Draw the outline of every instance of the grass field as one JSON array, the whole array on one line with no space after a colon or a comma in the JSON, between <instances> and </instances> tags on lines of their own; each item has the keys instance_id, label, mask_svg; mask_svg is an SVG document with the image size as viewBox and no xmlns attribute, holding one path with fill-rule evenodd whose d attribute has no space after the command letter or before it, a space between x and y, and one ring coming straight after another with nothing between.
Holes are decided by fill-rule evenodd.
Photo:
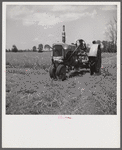
<instances>
[{"instance_id":1,"label":"grass field","mask_svg":"<svg viewBox=\"0 0 122 150\"><path fill-rule=\"evenodd\" d=\"M6 56L6 114L63 114L71 115L82 114L116 114L117 110L116 109L117 104L116 101L116 83L117 79L116 54L105 54L107 53L102 54L102 62L101 75L96 75L90 76L89 70L85 70L85 69L80 72L75 72L71 74L69 78L64 81L55 81L50 79L48 71L51 63L51 53L49 52L37 53L29 52L27 53L7 53Z\"/></svg>"},{"instance_id":2,"label":"grass field","mask_svg":"<svg viewBox=\"0 0 122 150\"><path fill-rule=\"evenodd\" d=\"M21 53L14 53L10 52L12 53L7 53L6 58L6 63L7 67L14 68L22 68L37 69L44 69L49 68L51 61L51 52L45 52L41 53L33 52L29 52L25 53L27 52Z\"/></svg>"}]
</instances>

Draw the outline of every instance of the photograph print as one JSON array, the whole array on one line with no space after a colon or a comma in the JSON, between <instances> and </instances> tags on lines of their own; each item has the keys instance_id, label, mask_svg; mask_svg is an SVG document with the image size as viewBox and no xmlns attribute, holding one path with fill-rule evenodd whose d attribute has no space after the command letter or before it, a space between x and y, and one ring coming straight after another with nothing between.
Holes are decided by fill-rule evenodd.
<instances>
[{"instance_id":1,"label":"photograph print","mask_svg":"<svg viewBox=\"0 0 122 150\"><path fill-rule=\"evenodd\" d=\"M45 3L40 4L32 3L27 4L23 3L13 4L12 2L4 7L5 9L4 20L3 25L5 25L5 46L3 50L5 58L5 66L2 68L5 76L5 115L117 115L117 101L118 103L117 94L117 83L117 72L118 74L117 62L119 51L118 20L118 5L113 3L108 4L108 3L94 5L96 3L90 4L74 3L62 4Z\"/></svg>"}]
</instances>

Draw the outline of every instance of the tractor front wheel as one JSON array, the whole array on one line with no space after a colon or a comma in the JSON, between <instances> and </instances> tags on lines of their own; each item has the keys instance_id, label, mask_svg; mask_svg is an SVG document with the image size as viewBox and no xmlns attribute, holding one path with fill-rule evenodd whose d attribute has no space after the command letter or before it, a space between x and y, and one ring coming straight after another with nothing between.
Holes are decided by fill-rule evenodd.
<instances>
[{"instance_id":1,"label":"tractor front wheel","mask_svg":"<svg viewBox=\"0 0 122 150\"><path fill-rule=\"evenodd\" d=\"M50 78L51 78L55 79L56 78L55 74L56 70L54 66L52 65L51 64L49 71Z\"/></svg>"},{"instance_id":2,"label":"tractor front wheel","mask_svg":"<svg viewBox=\"0 0 122 150\"><path fill-rule=\"evenodd\" d=\"M56 71L56 75L58 79L63 81L64 80L66 79L66 67L64 65L60 64L57 68Z\"/></svg>"}]
</instances>

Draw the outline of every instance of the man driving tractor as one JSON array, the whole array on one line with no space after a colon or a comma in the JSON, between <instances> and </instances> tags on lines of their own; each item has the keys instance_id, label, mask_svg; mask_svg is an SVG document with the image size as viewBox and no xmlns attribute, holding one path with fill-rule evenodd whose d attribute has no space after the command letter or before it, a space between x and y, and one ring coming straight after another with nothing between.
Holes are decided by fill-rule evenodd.
<instances>
[{"instance_id":1,"label":"man driving tractor","mask_svg":"<svg viewBox=\"0 0 122 150\"><path fill-rule=\"evenodd\" d=\"M84 53L86 50L86 44L84 40L81 39L76 41L76 46L80 48L78 48L78 53Z\"/></svg>"}]
</instances>

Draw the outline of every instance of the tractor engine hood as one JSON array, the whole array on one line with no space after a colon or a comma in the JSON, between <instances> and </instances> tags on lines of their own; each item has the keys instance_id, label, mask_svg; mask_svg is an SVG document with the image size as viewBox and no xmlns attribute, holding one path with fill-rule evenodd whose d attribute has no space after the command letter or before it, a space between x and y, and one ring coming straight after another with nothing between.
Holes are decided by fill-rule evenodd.
<instances>
[{"instance_id":1,"label":"tractor engine hood","mask_svg":"<svg viewBox=\"0 0 122 150\"><path fill-rule=\"evenodd\" d=\"M53 57L54 62L55 61L62 62L63 60L62 61L63 57L61 56L57 57Z\"/></svg>"},{"instance_id":2,"label":"tractor engine hood","mask_svg":"<svg viewBox=\"0 0 122 150\"><path fill-rule=\"evenodd\" d=\"M70 45L63 43L55 43L54 42L53 47L56 46L62 46L62 48L66 50L67 49L71 48L71 45Z\"/></svg>"}]
</instances>

